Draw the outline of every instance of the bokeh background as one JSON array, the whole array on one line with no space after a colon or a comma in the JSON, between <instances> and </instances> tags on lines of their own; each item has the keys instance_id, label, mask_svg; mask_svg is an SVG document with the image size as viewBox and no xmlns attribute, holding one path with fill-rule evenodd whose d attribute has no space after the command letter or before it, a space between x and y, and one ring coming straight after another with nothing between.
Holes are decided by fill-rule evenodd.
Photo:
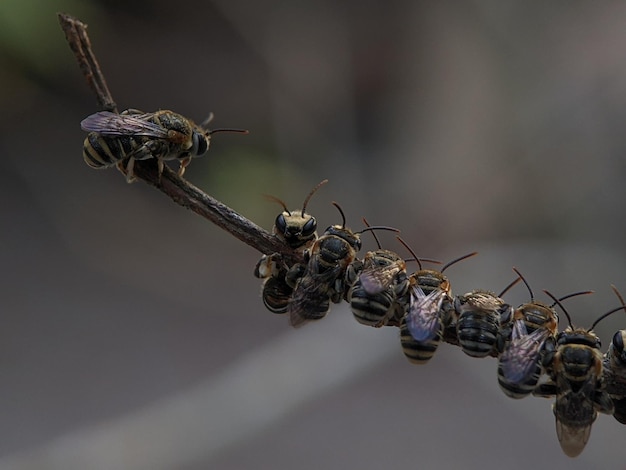
<instances>
[{"instance_id":1,"label":"bokeh background","mask_svg":"<svg viewBox=\"0 0 626 470\"><path fill-rule=\"evenodd\" d=\"M330 201L338 200L348 215L348 225L359 229L363 215L372 223L395 226L421 256L448 260L477 249L481 254L448 270L456 294L482 287L498 291L514 278L512 267L520 268L541 300L543 288L559 295L590 288L597 294L566 303L577 324L588 326L598 315L619 304L608 286L612 282L626 294L625 230L626 162L626 6L623 2L413 1L151 1L3 0L0 4L0 274L0 469L219 469L421 468L526 469L530 465L559 468L624 468L626 429L609 416L599 416L584 454L571 461L558 446L549 400L532 398L514 402L499 392L494 359L474 360L445 344L427 366L412 366L404 359L395 328L376 330L357 325L346 305L336 305L325 320L296 331L264 309L253 267L261 255L142 183L128 185L116 170L95 172L82 162L80 120L98 109L59 28L55 13L64 10L88 23L92 42L119 108L172 109L200 121L213 111L215 126L248 128L251 135L216 134L208 157L192 162L187 179L269 230L280 208L261 195L271 193L297 209L316 182L329 178L308 206L323 228L340 220ZM614 332L626 325L626 316L620 312L596 328L606 349ZM513 305L529 299L521 285L506 295ZM380 234L385 246L402 251L392 235ZM372 237L364 234L365 249L374 247Z\"/></svg>"}]
</instances>

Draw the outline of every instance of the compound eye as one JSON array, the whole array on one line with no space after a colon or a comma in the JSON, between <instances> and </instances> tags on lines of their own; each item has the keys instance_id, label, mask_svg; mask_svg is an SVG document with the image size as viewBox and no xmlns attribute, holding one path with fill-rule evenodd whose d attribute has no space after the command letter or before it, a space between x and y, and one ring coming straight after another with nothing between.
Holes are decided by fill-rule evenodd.
<instances>
[{"instance_id":1,"label":"compound eye","mask_svg":"<svg viewBox=\"0 0 626 470\"><path fill-rule=\"evenodd\" d=\"M355 242L355 245L356 251L360 251L360 250L362 246L361 240L357 238Z\"/></svg>"},{"instance_id":2,"label":"compound eye","mask_svg":"<svg viewBox=\"0 0 626 470\"><path fill-rule=\"evenodd\" d=\"M204 134L194 131L192 135L192 152L197 156L201 156L207 152L209 143L207 138Z\"/></svg>"},{"instance_id":3,"label":"compound eye","mask_svg":"<svg viewBox=\"0 0 626 470\"><path fill-rule=\"evenodd\" d=\"M284 214L280 213L277 217L275 221L275 225L278 232L282 234L284 234L287 228L286 218L285 220Z\"/></svg>"},{"instance_id":4,"label":"compound eye","mask_svg":"<svg viewBox=\"0 0 626 470\"><path fill-rule=\"evenodd\" d=\"M311 235L315 232L317 225L316 221L314 217L311 217L311 219L305 223L302 229L302 235L307 236Z\"/></svg>"},{"instance_id":5,"label":"compound eye","mask_svg":"<svg viewBox=\"0 0 626 470\"><path fill-rule=\"evenodd\" d=\"M620 353L624 351L624 342L623 338L622 333L623 332L619 331L614 335L612 342L614 347Z\"/></svg>"}]
</instances>

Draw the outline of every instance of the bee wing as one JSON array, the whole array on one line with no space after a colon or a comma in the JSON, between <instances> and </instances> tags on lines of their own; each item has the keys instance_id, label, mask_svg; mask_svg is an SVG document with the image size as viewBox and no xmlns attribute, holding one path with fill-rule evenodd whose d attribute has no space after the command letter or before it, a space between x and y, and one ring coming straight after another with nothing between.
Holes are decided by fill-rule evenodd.
<instances>
[{"instance_id":1,"label":"bee wing","mask_svg":"<svg viewBox=\"0 0 626 470\"><path fill-rule=\"evenodd\" d=\"M591 424L579 427L567 426L557 418L556 421L556 430L558 439L563 452L570 457L577 457L583 450L589 439L592 426Z\"/></svg>"},{"instance_id":2,"label":"bee wing","mask_svg":"<svg viewBox=\"0 0 626 470\"><path fill-rule=\"evenodd\" d=\"M397 263L384 266L373 266L365 268L360 275L361 284L366 293L370 295L375 295L387 289L391 284L394 278L401 268L401 264Z\"/></svg>"},{"instance_id":3,"label":"bee wing","mask_svg":"<svg viewBox=\"0 0 626 470\"><path fill-rule=\"evenodd\" d=\"M91 132L96 132L106 136L115 136L134 135L147 136L161 138L167 138L169 134L167 129L146 119L150 114L136 114L132 115L118 114L106 111L102 111L91 115L81 121L81 128L86 131Z\"/></svg>"},{"instance_id":4,"label":"bee wing","mask_svg":"<svg viewBox=\"0 0 626 470\"><path fill-rule=\"evenodd\" d=\"M511 341L499 359L503 374L505 378L512 382L522 382L531 374L536 366L542 347L549 335L549 331L542 328L536 330L529 334L522 319L514 321Z\"/></svg>"},{"instance_id":5,"label":"bee wing","mask_svg":"<svg viewBox=\"0 0 626 470\"><path fill-rule=\"evenodd\" d=\"M424 342L435 338L438 333L440 326L439 313L445 294L442 290L436 289L427 295L419 286L413 286L411 290L411 297L406 322L408 330L416 341Z\"/></svg>"},{"instance_id":6,"label":"bee wing","mask_svg":"<svg viewBox=\"0 0 626 470\"><path fill-rule=\"evenodd\" d=\"M289 322L292 327L297 328L312 320L317 320L323 318L330 308L330 301L328 293L329 286L334 270L329 273L313 276L308 269L296 285L287 309L289 316Z\"/></svg>"}]
</instances>

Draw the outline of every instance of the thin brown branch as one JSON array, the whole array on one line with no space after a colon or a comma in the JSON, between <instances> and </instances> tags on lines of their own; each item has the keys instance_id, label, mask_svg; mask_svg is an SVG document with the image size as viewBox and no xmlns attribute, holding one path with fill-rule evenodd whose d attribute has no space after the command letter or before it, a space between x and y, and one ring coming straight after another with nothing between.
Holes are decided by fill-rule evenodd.
<instances>
[{"instance_id":1,"label":"thin brown branch","mask_svg":"<svg viewBox=\"0 0 626 470\"><path fill-rule=\"evenodd\" d=\"M87 25L69 15L62 13L58 13L58 17L61 27L65 33L66 39L76 58L80 68L90 87L97 97L98 103L105 111L118 112L116 104L109 90L97 60L92 50L90 41L87 32Z\"/></svg>"}]
</instances>

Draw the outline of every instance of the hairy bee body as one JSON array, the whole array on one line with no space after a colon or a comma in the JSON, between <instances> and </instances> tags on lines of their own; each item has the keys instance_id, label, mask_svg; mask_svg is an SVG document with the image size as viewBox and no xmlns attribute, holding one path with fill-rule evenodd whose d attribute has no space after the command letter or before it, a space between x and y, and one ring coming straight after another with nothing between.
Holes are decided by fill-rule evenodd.
<instances>
[{"instance_id":1,"label":"hairy bee body","mask_svg":"<svg viewBox=\"0 0 626 470\"><path fill-rule=\"evenodd\" d=\"M286 280L288 269L279 254L263 255L257 264L254 271L254 275L258 278L264 279L262 290L262 299L265 307L273 313L282 314L287 312L287 307L293 291L293 286L289 285Z\"/></svg>"},{"instance_id":2,"label":"hairy bee body","mask_svg":"<svg viewBox=\"0 0 626 470\"><path fill-rule=\"evenodd\" d=\"M557 333L558 327L558 317L554 308L539 302L533 301L522 305L515 310L511 321L504 325L500 332L499 343L500 354L498 358L498 383L504 393L511 398L524 398L533 392L543 372L542 360L545 346L547 341L553 341Z\"/></svg>"},{"instance_id":3,"label":"hairy bee body","mask_svg":"<svg viewBox=\"0 0 626 470\"><path fill-rule=\"evenodd\" d=\"M400 338L403 351L408 360L415 364L424 364L430 360L436 351L443 335L444 328L448 326L452 317L451 313L453 309L451 287L447 277L438 271L430 270L421 270L410 276L409 281L410 298L407 312L400 321Z\"/></svg>"},{"instance_id":4,"label":"hairy bee body","mask_svg":"<svg viewBox=\"0 0 626 470\"><path fill-rule=\"evenodd\" d=\"M454 303L457 316L456 329L458 340L463 352L470 356L480 358L488 356L495 350L502 319L512 316L512 307L506 303L494 293L482 290L476 290L456 298Z\"/></svg>"},{"instance_id":5,"label":"hairy bee body","mask_svg":"<svg viewBox=\"0 0 626 470\"><path fill-rule=\"evenodd\" d=\"M343 298L345 291L345 275L347 268L355 259L356 253L361 247L361 242L359 236L344 226L335 225L330 227L316 240L311 249L306 255L306 266L303 273L296 281L293 294L288 306L290 324L294 327L298 327L309 321L323 318L329 310L330 302L337 303Z\"/></svg>"},{"instance_id":6,"label":"hairy bee body","mask_svg":"<svg viewBox=\"0 0 626 470\"><path fill-rule=\"evenodd\" d=\"M350 264L346 272L346 285L351 286L347 295L355 319L360 323L368 326L379 327L386 325L391 318L396 317L401 318L404 314L408 300L407 296L409 283L406 273L406 265L402 258L395 253L388 250L381 249L368 252L362 260L357 260Z\"/></svg>"},{"instance_id":7,"label":"hairy bee body","mask_svg":"<svg viewBox=\"0 0 626 470\"><path fill-rule=\"evenodd\" d=\"M551 380L535 388L535 395L547 397L557 396L552 410L555 416L557 436L564 453L571 457L575 457L581 453L589 438L592 426L599 412L610 414L613 412L613 402L604 389L602 355L600 351L600 340L591 330L570 327L558 334L554 351L549 351L543 359Z\"/></svg>"},{"instance_id":8,"label":"hairy bee body","mask_svg":"<svg viewBox=\"0 0 626 470\"><path fill-rule=\"evenodd\" d=\"M612 339L611 343L603 359L603 365L605 372L605 377L610 377L626 384L626 352L625 348L626 340L626 330L620 330L615 333ZM611 395L614 405L614 410L613 415L618 422L626 425L626 397L614 395Z\"/></svg>"},{"instance_id":9,"label":"hairy bee body","mask_svg":"<svg viewBox=\"0 0 626 470\"><path fill-rule=\"evenodd\" d=\"M162 110L152 113L145 113L131 108L119 114L103 111L90 115L81 122L81 127L89 133L84 142L83 155L85 162L93 169L109 168L128 160L127 177L131 179L134 160L157 159L162 172L163 161L179 159L180 163L179 172L181 176L192 158L203 155L207 152L210 141L210 132L181 115L168 110Z\"/></svg>"},{"instance_id":10,"label":"hairy bee body","mask_svg":"<svg viewBox=\"0 0 626 470\"><path fill-rule=\"evenodd\" d=\"M304 271L304 267L301 263L293 266L287 265L278 253L270 255L263 255L257 264L254 273L257 278L263 279L262 298L267 309L274 313L282 314L287 312L295 284ZM326 184L329 180L323 180L312 189L305 199L302 210L289 211L283 201L273 196L266 196L272 200L279 203L285 210L276 217L273 229L273 234L292 249L304 252L310 248L317 238L317 220L306 212L306 207L311 197L322 185Z\"/></svg>"}]
</instances>

